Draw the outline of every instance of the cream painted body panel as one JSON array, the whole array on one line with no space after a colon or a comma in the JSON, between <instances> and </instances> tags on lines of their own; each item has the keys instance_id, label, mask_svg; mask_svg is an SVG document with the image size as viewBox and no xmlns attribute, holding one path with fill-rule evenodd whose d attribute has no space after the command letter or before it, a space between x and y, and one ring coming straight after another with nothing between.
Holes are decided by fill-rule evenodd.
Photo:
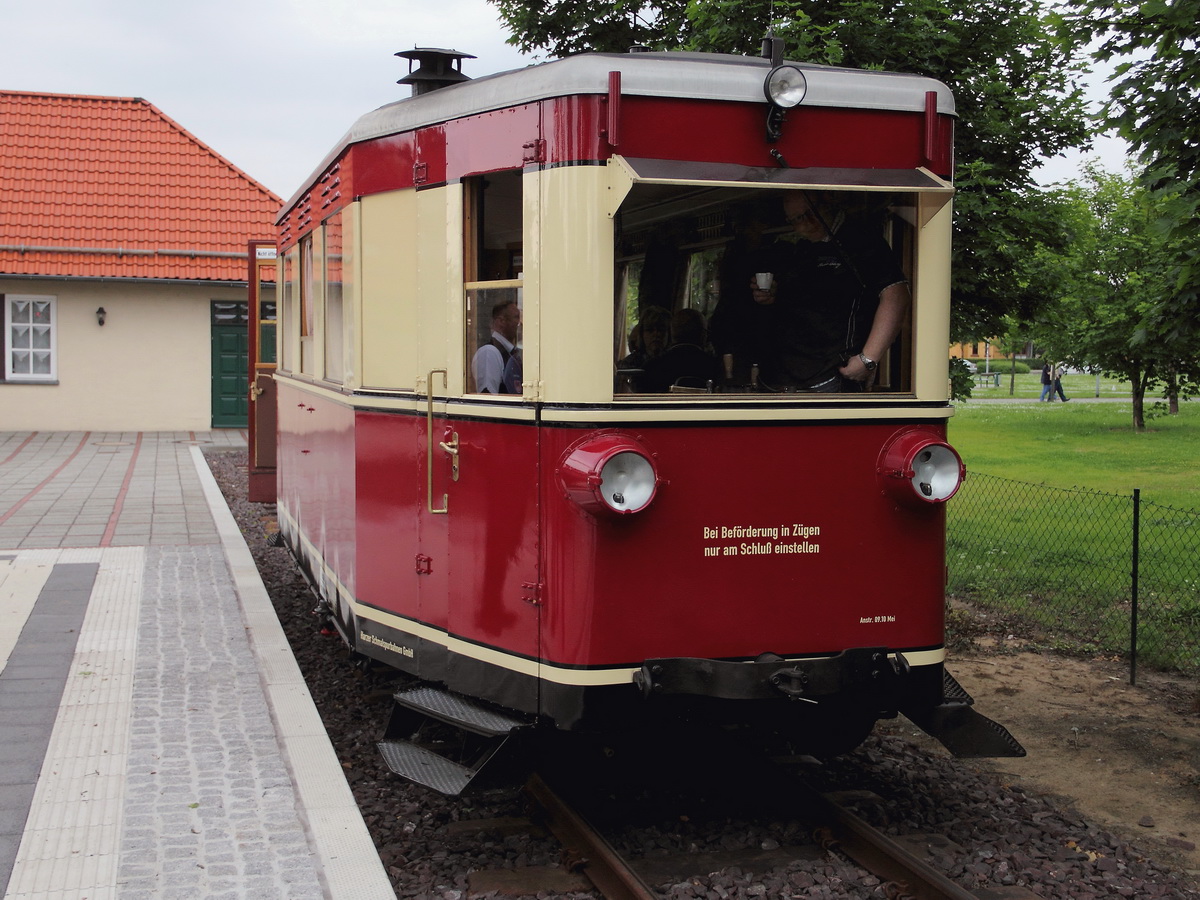
<instances>
[{"instance_id":1,"label":"cream painted body panel","mask_svg":"<svg viewBox=\"0 0 1200 900\"><path fill-rule=\"evenodd\" d=\"M916 395L920 400L949 400L949 365L944 349L950 325L950 261L953 202L947 202L917 231L918 245L915 270L912 275L912 291L914 299L912 310L912 325L915 349L913 382Z\"/></svg>"},{"instance_id":2,"label":"cream painted body panel","mask_svg":"<svg viewBox=\"0 0 1200 900\"><path fill-rule=\"evenodd\" d=\"M542 234L535 258L539 264L540 328L545 339L540 346L543 399L549 402L611 403L613 398L613 221L609 213L610 182L606 166L583 166L552 169L541 173Z\"/></svg>"},{"instance_id":3,"label":"cream painted body panel","mask_svg":"<svg viewBox=\"0 0 1200 900\"><path fill-rule=\"evenodd\" d=\"M414 360L415 366L410 366L410 384L422 391L426 390L427 372L446 370L445 388L440 378L431 387L435 394L461 395L465 389L466 351L464 345L463 254L463 190L461 184L452 184L445 187L416 193L417 248L415 322L420 338Z\"/></svg>"},{"instance_id":4,"label":"cream painted body panel","mask_svg":"<svg viewBox=\"0 0 1200 900\"><path fill-rule=\"evenodd\" d=\"M416 210L419 194L411 191L396 191L370 196L350 206L360 209L362 243L361 250L361 293L352 306L361 322L361 362L355 366L361 371L361 386L370 389L416 389L415 368L421 338L413 314L417 306L417 284L411 274L416 271L419 250L418 243L419 230ZM439 257L445 253L438 247Z\"/></svg>"}]
</instances>

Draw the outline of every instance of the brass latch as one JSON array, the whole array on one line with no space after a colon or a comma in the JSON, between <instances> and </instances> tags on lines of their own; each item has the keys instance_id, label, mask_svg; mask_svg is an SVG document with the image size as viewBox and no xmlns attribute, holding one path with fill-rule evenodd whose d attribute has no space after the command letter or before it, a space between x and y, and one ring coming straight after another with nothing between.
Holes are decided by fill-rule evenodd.
<instances>
[{"instance_id":1,"label":"brass latch","mask_svg":"<svg viewBox=\"0 0 1200 900\"><path fill-rule=\"evenodd\" d=\"M457 432L451 432L451 439L449 443L444 441L439 442L439 447L451 456L452 460L452 470L451 472L452 480L456 482L459 480L459 438Z\"/></svg>"}]
</instances>

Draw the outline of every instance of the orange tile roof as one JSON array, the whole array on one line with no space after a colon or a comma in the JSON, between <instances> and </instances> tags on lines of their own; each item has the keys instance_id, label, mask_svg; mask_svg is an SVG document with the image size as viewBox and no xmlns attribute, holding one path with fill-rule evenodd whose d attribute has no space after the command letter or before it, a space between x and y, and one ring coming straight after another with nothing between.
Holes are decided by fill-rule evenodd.
<instances>
[{"instance_id":1,"label":"orange tile roof","mask_svg":"<svg viewBox=\"0 0 1200 900\"><path fill-rule=\"evenodd\" d=\"M215 281L245 281L247 240L273 238L272 222L282 200L211 149L143 99L0 91L0 274L95 278L139 278Z\"/></svg>"}]
</instances>

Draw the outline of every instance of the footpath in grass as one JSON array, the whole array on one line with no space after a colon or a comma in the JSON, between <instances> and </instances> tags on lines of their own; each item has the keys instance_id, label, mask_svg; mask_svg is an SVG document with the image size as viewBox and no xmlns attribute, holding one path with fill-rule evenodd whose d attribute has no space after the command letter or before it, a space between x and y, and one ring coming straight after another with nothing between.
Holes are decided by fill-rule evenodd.
<instances>
[{"instance_id":1,"label":"footpath in grass","mask_svg":"<svg viewBox=\"0 0 1200 900\"><path fill-rule=\"evenodd\" d=\"M1040 370L1011 376L1001 363L999 368L993 367L992 372L999 372L998 384L992 376L978 375L973 387L972 400L1013 399L1023 400L1038 399L1041 395ZM1088 374L1069 374L1062 378L1063 392L1069 399L1129 399L1131 395L1130 385L1126 382Z\"/></svg>"}]
</instances>

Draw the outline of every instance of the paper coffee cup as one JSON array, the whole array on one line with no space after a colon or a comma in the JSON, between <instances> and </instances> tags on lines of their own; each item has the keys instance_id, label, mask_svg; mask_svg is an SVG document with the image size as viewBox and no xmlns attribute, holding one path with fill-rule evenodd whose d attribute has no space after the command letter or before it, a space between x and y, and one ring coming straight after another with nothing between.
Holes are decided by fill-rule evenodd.
<instances>
[{"instance_id":1,"label":"paper coffee cup","mask_svg":"<svg viewBox=\"0 0 1200 900\"><path fill-rule=\"evenodd\" d=\"M755 274L755 277L758 289L763 291L770 290L773 282L773 274L769 272L760 272Z\"/></svg>"}]
</instances>

